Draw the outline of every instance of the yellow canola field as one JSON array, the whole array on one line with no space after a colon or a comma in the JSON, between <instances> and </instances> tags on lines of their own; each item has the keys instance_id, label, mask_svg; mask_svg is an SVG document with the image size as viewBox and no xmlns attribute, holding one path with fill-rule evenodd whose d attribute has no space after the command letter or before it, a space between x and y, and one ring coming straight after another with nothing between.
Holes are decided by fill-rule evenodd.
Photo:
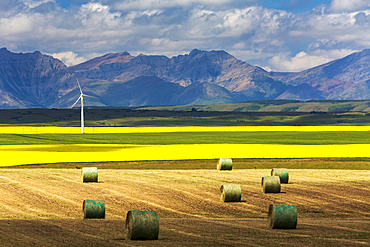
<instances>
[{"instance_id":1,"label":"yellow canola field","mask_svg":"<svg viewBox=\"0 0 370 247\"><path fill-rule=\"evenodd\" d=\"M334 131L370 131L370 126L228 126L218 127L196 126L185 126L183 127L85 127L85 133L143 133L188 132L242 132L265 131L300 131L311 132ZM45 126L41 127L27 126L0 126L0 134L50 134L54 133L69 134L77 134L81 131L80 127L65 127Z\"/></svg>"},{"instance_id":2,"label":"yellow canola field","mask_svg":"<svg viewBox=\"0 0 370 247\"><path fill-rule=\"evenodd\" d=\"M8 145L0 146L1 160L0 166L10 166L30 164L56 163L65 162L92 162L115 161L165 160L207 159L217 159L221 157L234 158L298 158L321 157L370 157L369 149L370 144L329 145L286 145L264 144L207 144L177 145L113 145L109 144L93 145L87 144L85 145Z\"/></svg>"},{"instance_id":3,"label":"yellow canola field","mask_svg":"<svg viewBox=\"0 0 370 247\"><path fill-rule=\"evenodd\" d=\"M238 158L299 158L322 157L370 157L369 149L370 144L330 145L293 145L261 144L229 144L153 145L88 144L84 145L0 145L0 166L10 166L30 164L58 163L67 162L93 162L118 161L163 160L204 159L217 159L221 157ZM314 132L327 131L370 131L370 126L242 126L220 127L202 127L189 126L185 127L89 127L85 128L85 133L148 133L181 132L212 132L265 131L310 131ZM15 127L0 127L0 133L15 134L42 134L55 133L76 134L80 133L80 127L44 127L19 126Z\"/></svg>"}]
</instances>

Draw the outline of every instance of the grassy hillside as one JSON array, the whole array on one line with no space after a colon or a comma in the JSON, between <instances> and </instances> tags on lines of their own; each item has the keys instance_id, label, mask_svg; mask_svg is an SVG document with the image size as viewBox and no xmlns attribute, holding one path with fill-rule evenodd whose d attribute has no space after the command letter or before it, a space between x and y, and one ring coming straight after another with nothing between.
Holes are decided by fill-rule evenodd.
<instances>
[{"instance_id":1,"label":"grassy hillside","mask_svg":"<svg viewBox=\"0 0 370 247\"><path fill-rule=\"evenodd\" d=\"M256 101L251 101L235 103L226 104L204 105L195 105L173 106L167 106L145 107L139 109L185 111L189 111L193 110L202 111L222 111L245 112L319 112L370 112L370 101L309 101L305 102L293 100L258 100Z\"/></svg>"}]
</instances>

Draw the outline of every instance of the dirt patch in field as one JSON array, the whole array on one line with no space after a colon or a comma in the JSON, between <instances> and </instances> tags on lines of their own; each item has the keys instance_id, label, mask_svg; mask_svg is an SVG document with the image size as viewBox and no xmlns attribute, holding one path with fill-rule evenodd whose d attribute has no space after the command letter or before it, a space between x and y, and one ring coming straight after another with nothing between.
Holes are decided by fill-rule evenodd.
<instances>
[{"instance_id":1,"label":"dirt patch in field","mask_svg":"<svg viewBox=\"0 0 370 247\"><path fill-rule=\"evenodd\" d=\"M0 207L0 242L14 246L34 244L38 246L83 246L146 245L173 246L208 245L246 246L263 245L291 245L304 244L310 246L321 246L362 245L369 244L370 210L370 170L313 170L289 169L290 183L282 185L282 194L263 194L260 183L261 177L269 174L271 169L241 169L222 172L215 170L133 170L99 169L99 183L81 183L81 169L0 169L0 192L2 196ZM128 210L146 210L158 212L160 219L160 237L159 241L133 242L124 239L124 220ZM267 209L271 203L294 204L298 211L298 229L284 231L267 229ZM105 200L106 220L83 220L82 205L84 199ZM220 185L230 183L240 185L242 190L242 202L234 203L223 203L220 199Z\"/></svg>"}]
</instances>

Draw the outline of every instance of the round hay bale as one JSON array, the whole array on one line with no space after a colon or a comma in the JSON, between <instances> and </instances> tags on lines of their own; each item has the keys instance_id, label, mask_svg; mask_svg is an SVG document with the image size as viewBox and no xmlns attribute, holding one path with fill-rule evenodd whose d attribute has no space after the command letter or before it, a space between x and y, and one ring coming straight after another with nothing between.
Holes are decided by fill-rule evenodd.
<instances>
[{"instance_id":1,"label":"round hay bale","mask_svg":"<svg viewBox=\"0 0 370 247\"><path fill-rule=\"evenodd\" d=\"M220 189L221 195L221 201L226 202L240 202L241 200L241 189L240 185L230 184L226 185L222 185Z\"/></svg>"},{"instance_id":2,"label":"round hay bale","mask_svg":"<svg viewBox=\"0 0 370 247\"><path fill-rule=\"evenodd\" d=\"M84 219L104 219L105 217L105 204L104 200L84 200L83 203L83 207Z\"/></svg>"},{"instance_id":3,"label":"round hay bale","mask_svg":"<svg viewBox=\"0 0 370 247\"><path fill-rule=\"evenodd\" d=\"M158 239L159 229L159 217L157 213L149 211L144 211L132 210L127 212L126 223L125 227L127 235L127 239L134 240L154 240Z\"/></svg>"},{"instance_id":4,"label":"round hay bale","mask_svg":"<svg viewBox=\"0 0 370 247\"><path fill-rule=\"evenodd\" d=\"M273 168L271 171L271 176L278 176L280 179L280 183L288 183L289 179L288 169L284 168Z\"/></svg>"},{"instance_id":5,"label":"round hay bale","mask_svg":"<svg viewBox=\"0 0 370 247\"><path fill-rule=\"evenodd\" d=\"M82 172L81 174L82 180L84 183L87 182L98 182L98 176L97 167L84 167L83 169L82 167Z\"/></svg>"},{"instance_id":6,"label":"round hay bale","mask_svg":"<svg viewBox=\"0 0 370 247\"><path fill-rule=\"evenodd\" d=\"M295 205L272 204L271 204L269 207L268 218L268 224L270 228L275 229L295 229L297 226L297 210L295 206Z\"/></svg>"},{"instance_id":7,"label":"round hay bale","mask_svg":"<svg viewBox=\"0 0 370 247\"><path fill-rule=\"evenodd\" d=\"M217 170L232 170L232 159L230 158L220 158L218 161L217 166Z\"/></svg>"},{"instance_id":8,"label":"round hay bale","mask_svg":"<svg viewBox=\"0 0 370 247\"><path fill-rule=\"evenodd\" d=\"M281 188L280 181L279 177L275 176L264 176L266 177L262 177L261 184L264 193L280 193Z\"/></svg>"}]
</instances>

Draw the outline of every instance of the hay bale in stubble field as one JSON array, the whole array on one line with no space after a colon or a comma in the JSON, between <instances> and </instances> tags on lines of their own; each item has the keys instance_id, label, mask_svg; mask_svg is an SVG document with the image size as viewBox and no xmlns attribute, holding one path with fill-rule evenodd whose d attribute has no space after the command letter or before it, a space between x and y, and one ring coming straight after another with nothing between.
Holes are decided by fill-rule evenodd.
<instances>
[{"instance_id":1,"label":"hay bale in stubble field","mask_svg":"<svg viewBox=\"0 0 370 247\"><path fill-rule=\"evenodd\" d=\"M226 202L240 202L241 200L241 189L240 185L230 184L226 185L222 185L220 189L221 195L221 201Z\"/></svg>"},{"instance_id":2,"label":"hay bale in stubble field","mask_svg":"<svg viewBox=\"0 0 370 247\"><path fill-rule=\"evenodd\" d=\"M104 219L105 217L105 204L104 200L84 200L83 203L83 207L84 219Z\"/></svg>"},{"instance_id":3,"label":"hay bale in stubble field","mask_svg":"<svg viewBox=\"0 0 370 247\"><path fill-rule=\"evenodd\" d=\"M127 235L127 239L132 240L154 240L158 239L159 229L159 217L157 213L149 211L130 210L132 211L128 211L126 219L126 223L125 227Z\"/></svg>"},{"instance_id":4,"label":"hay bale in stubble field","mask_svg":"<svg viewBox=\"0 0 370 247\"><path fill-rule=\"evenodd\" d=\"M232 170L232 159L230 158L220 158L218 161L217 166L217 170Z\"/></svg>"},{"instance_id":5,"label":"hay bale in stubble field","mask_svg":"<svg viewBox=\"0 0 370 247\"><path fill-rule=\"evenodd\" d=\"M82 182L98 182L98 176L97 167L83 167L81 173Z\"/></svg>"},{"instance_id":6,"label":"hay bale in stubble field","mask_svg":"<svg viewBox=\"0 0 370 247\"><path fill-rule=\"evenodd\" d=\"M278 176L280 179L280 183L288 183L289 179L289 176L288 169L284 168L273 168L271 171L271 176Z\"/></svg>"},{"instance_id":7,"label":"hay bale in stubble field","mask_svg":"<svg viewBox=\"0 0 370 247\"><path fill-rule=\"evenodd\" d=\"M295 206L295 205L272 204L271 204L269 207L268 218L268 224L270 228L275 229L295 229L297 226L297 210Z\"/></svg>"},{"instance_id":8,"label":"hay bale in stubble field","mask_svg":"<svg viewBox=\"0 0 370 247\"><path fill-rule=\"evenodd\" d=\"M280 178L277 176L264 176L266 177L262 177L261 184L264 193L280 193L281 187L280 182Z\"/></svg>"}]
</instances>

